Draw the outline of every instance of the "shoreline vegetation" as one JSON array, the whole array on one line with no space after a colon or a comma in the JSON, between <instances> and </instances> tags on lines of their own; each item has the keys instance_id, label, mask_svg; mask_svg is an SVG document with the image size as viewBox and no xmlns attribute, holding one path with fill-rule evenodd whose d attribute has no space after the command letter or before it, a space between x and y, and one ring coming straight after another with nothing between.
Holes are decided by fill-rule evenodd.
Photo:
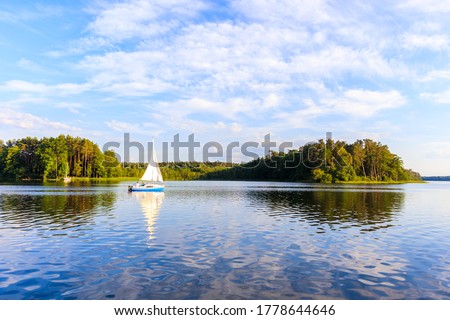
<instances>
[{"instance_id":1,"label":"shoreline vegetation","mask_svg":"<svg viewBox=\"0 0 450 320\"><path fill-rule=\"evenodd\" d=\"M351 144L327 138L286 152L271 152L267 155L242 164L219 162L163 162L159 164L164 179L168 181L183 180L225 180L307 182L352 184L379 184L424 182L419 173L404 168L400 157L390 152L387 146L369 139L359 140ZM96 144L84 138L61 135L55 138L25 138L4 142L0 140L0 181L61 181L69 176L72 181L131 181L141 178L147 164L137 163L120 163L112 149L102 152Z\"/></svg>"}]
</instances>

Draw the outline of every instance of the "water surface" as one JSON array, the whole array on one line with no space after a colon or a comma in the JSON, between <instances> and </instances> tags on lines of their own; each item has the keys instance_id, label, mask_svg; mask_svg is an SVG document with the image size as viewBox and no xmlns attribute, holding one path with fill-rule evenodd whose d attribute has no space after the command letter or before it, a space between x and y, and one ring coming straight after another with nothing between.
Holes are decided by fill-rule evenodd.
<instances>
[{"instance_id":1,"label":"water surface","mask_svg":"<svg viewBox=\"0 0 450 320\"><path fill-rule=\"evenodd\" d=\"M450 299L450 183L367 186L341 186L292 183L248 182L168 182L165 193L127 193L127 184L0 185L0 299Z\"/></svg>"}]
</instances>

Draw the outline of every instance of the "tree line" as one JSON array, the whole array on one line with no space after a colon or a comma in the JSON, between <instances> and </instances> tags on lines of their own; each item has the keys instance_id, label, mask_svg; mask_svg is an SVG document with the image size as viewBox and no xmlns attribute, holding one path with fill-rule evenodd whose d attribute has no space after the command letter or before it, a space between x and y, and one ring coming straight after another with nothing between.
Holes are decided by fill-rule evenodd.
<instances>
[{"instance_id":1,"label":"tree line","mask_svg":"<svg viewBox=\"0 0 450 320\"><path fill-rule=\"evenodd\" d=\"M331 138L313 143L309 143L297 149L286 152L272 152L264 157L253 160L247 163L220 171L209 173L201 178L207 179L230 180L263 180L286 181L312 181L324 183L343 182L388 182L417 181L421 180L420 174L409 169L403 168L403 162L399 156L390 152L387 146L369 139L359 140L349 144L343 141L335 141Z\"/></svg>"},{"instance_id":2,"label":"tree line","mask_svg":"<svg viewBox=\"0 0 450 320\"><path fill-rule=\"evenodd\" d=\"M159 164L162 175L165 180L196 180L203 179L210 174L214 174L230 168L234 165L231 163L226 163L216 161L218 162L164 162Z\"/></svg>"},{"instance_id":3,"label":"tree line","mask_svg":"<svg viewBox=\"0 0 450 320\"><path fill-rule=\"evenodd\" d=\"M86 178L112 178L127 177L138 179L142 176L147 164L127 162L121 164L112 150L102 152L96 144L88 139L66 135L61 136L40 139L29 137L4 142L0 139L0 179L9 180L37 179L42 180L57 180L65 177ZM197 162L181 162L177 163L169 162L160 164L162 174L165 180L192 180L199 179L205 174L225 169L226 165L222 163L212 162L203 163Z\"/></svg>"},{"instance_id":4,"label":"tree line","mask_svg":"<svg viewBox=\"0 0 450 320\"><path fill-rule=\"evenodd\" d=\"M387 146L369 139L361 140L349 144L345 142L329 139L317 141L287 152L275 152L243 164L236 164L220 162L180 162L159 163L164 180L186 180L205 179L228 180L264 180L287 181L314 181L324 183L358 181L383 181L387 182L408 181L416 181L422 179L418 173L405 169L400 157L390 152ZM0 140L0 179L18 180L25 179L60 179L64 177L99 178L131 177L140 178L145 170L145 163L120 163L112 149L102 152L97 145L88 139L66 135L61 136L40 139L30 137L4 142Z\"/></svg>"},{"instance_id":5,"label":"tree line","mask_svg":"<svg viewBox=\"0 0 450 320\"><path fill-rule=\"evenodd\" d=\"M126 168L118 162L113 151L102 152L97 145L88 139L66 135L61 135L57 137L43 138L39 139L30 137L4 142L0 140L0 178L17 180L24 179L58 179L66 177L75 177L94 178L126 176L138 174L141 170L133 166Z\"/></svg>"}]
</instances>

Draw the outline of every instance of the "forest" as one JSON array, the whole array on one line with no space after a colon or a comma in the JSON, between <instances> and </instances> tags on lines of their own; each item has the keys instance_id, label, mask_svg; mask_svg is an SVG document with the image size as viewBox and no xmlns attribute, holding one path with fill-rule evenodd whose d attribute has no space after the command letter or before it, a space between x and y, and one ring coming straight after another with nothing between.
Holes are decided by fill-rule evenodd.
<instances>
[{"instance_id":1,"label":"forest","mask_svg":"<svg viewBox=\"0 0 450 320\"><path fill-rule=\"evenodd\" d=\"M59 180L65 177L80 178L113 178L128 177L134 179L141 177L146 167L145 163L120 163L112 150L102 152L98 146L88 139L66 135L41 139L29 137L4 142L0 140L0 180ZM177 163L160 163L161 171L165 180L192 180L199 179L206 174L225 169L226 165L222 163L181 162Z\"/></svg>"},{"instance_id":2,"label":"forest","mask_svg":"<svg viewBox=\"0 0 450 320\"><path fill-rule=\"evenodd\" d=\"M159 163L164 180L194 180L198 179L221 180L260 180L283 181L312 181L324 183L343 182L388 182L421 181L419 174L403 167L403 163L400 157L390 152L387 146L369 139L359 140L349 145L345 142L330 139L308 144L285 153L273 152L267 155L243 164L237 164L218 162L197 162ZM145 164L137 163L120 163L112 150L102 152L96 144L88 139L66 135L41 139L29 137L4 142L0 140L0 180L57 180L65 177L82 178L112 178L127 177L138 179L144 172Z\"/></svg>"},{"instance_id":3,"label":"forest","mask_svg":"<svg viewBox=\"0 0 450 320\"><path fill-rule=\"evenodd\" d=\"M262 180L285 181L313 181L323 183L350 182L410 182L422 180L420 174L409 169L403 168L403 162L399 156L390 152L387 146L369 139L359 140L351 144L341 141L335 141L331 139L321 140L315 143L309 143L298 149L289 151L285 153L272 152L268 155L240 165L223 170L205 174L202 178L214 180Z\"/></svg>"},{"instance_id":4,"label":"forest","mask_svg":"<svg viewBox=\"0 0 450 320\"><path fill-rule=\"evenodd\" d=\"M61 135L55 138L53 137L40 139L30 137L14 140L10 140L5 143L0 140L0 178L11 180L34 179L57 179L65 177L85 177L89 178L110 177L116 176L118 173L130 175L138 174L134 168L130 168L129 172L121 172L118 161L114 156L114 152L110 151L103 153L96 144L89 140L84 138Z\"/></svg>"}]
</instances>

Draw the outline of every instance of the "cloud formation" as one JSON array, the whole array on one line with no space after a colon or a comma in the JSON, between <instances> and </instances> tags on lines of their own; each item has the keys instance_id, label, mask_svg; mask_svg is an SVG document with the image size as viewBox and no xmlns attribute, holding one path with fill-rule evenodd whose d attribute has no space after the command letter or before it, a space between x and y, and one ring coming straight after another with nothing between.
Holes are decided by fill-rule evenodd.
<instances>
[{"instance_id":1,"label":"cloud formation","mask_svg":"<svg viewBox=\"0 0 450 320\"><path fill-rule=\"evenodd\" d=\"M76 127L70 126L60 122L50 120L46 118L37 116L29 113L19 112L15 110L8 108L2 108L2 112L0 114L0 123L5 126L16 127L27 130L52 129L72 131L79 131L80 129Z\"/></svg>"}]
</instances>

